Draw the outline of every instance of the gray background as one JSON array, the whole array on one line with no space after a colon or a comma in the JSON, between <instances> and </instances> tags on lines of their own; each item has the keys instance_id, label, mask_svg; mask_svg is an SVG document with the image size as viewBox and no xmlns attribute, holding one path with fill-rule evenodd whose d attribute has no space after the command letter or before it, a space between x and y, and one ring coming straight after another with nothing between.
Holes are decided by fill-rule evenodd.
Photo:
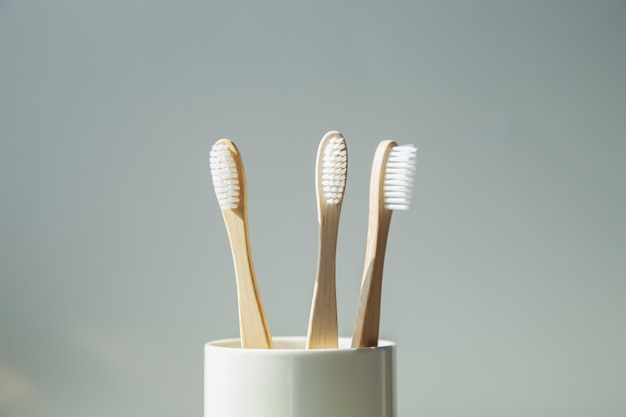
<instances>
[{"instance_id":1,"label":"gray background","mask_svg":"<svg viewBox=\"0 0 626 417\"><path fill-rule=\"evenodd\" d=\"M277 1L231 3L203 1L2 1L0 5L0 412L3 417L201 416L203 342L238 335L234 277L226 233L210 182L208 155L212 143L225 136L235 141L242 152L248 174L251 232L254 260L272 332L276 335L305 334L316 265L317 231L313 172L318 142L327 130L341 130L349 143L350 168L339 239L338 293L340 333L351 335L364 254L369 170L376 143L386 137L420 147L413 210L394 215L388 246L381 335L398 341L399 416L626 416L626 1L441 2Z\"/></svg>"}]
</instances>

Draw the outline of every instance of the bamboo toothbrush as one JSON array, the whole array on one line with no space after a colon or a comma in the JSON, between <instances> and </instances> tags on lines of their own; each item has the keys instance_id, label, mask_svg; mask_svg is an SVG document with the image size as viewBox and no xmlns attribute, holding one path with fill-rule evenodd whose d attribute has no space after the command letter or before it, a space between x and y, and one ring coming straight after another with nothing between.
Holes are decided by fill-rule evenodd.
<instances>
[{"instance_id":1,"label":"bamboo toothbrush","mask_svg":"<svg viewBox=\"0 0 626 417\"><path fill-rule=\"evenodd\" d=\"M272 348L271 337L255 276L250 247L247 213L247 202L246 181L243 162L240 153L234 143L226 139L221 139L215 143L211 151L210 164L214 187L225 223L229 238L236 276L241 344L241 348Z\"/></svg>"},{"instance_id":2,"label":"bamboo toothbrush","mask_svg":"<svg viewBox=\"0 0 626 417\"><path fill-rule=\"evenodd\" d=\"M370 180L369 214L367 240L364 269L360 293L359 303L352 343L353 348L378 346L381 294L384 260L388 233L393 210L407 210L410 204L416 157L416 148L412 145L398 146L396 142L389 140L380 142L375 153Z\"/></svg>"},{"instance_id":3,"label":"bamboo toothbrush","mask_svg":"<svg viewBox=\"0 0 626 417\"><path fill-rule=\"evenodd\" d=\"M307 336L307 349L338 348L338 330L335 276L337 237L341 209L347 174L347 147L343 136L338 131L330 131L322 138L318 149L316 167L316 190L318 211L319 237L317 274Z\"/></svg>"}]
</instances>

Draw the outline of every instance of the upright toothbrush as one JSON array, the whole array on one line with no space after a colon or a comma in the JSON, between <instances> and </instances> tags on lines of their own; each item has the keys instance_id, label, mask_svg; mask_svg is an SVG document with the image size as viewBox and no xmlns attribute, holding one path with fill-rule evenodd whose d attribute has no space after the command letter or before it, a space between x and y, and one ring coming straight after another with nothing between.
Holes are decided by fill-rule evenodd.
<instances>
[{"instance_id":1,"label":"upright toothbrush","mask_svg":"<svg viewBox=\"0 0 626 417\"><path fill-rule=\"evenodd\" d=\"M225 223L230 243L236 276L241 344L241 348L272 348L272 341L254 271L250 245L247 212L247 202L246 181L243 162L240 153L234 143L227 139L221 139L212 147L210 163L213 184Z\"/></svg>"},{"instance_id":2,"label":"upright toothbrush","mask_svg":"<svg viewBox=\"0 0 626 417\"><path fill-rule=\"evenodd\" d=\"M317 275L315 285L306 343L307 349L325 349L338 347L338 331L335 275L338 228L347 174L347 147L343 136L338 131L330 131L322 139L318 148L315 179L318 212L319 236Z\"/></svg>"},{"instance_id":3,"label":"upright toothbrush","mask_svg":"<svg viewBox=\"0 0 626 417\"><path fill-rule=\"evenodd\" d=\"M396 142L387 140L379 143L375 153L371 174L370 185L368 229L365 262L356 321L352 342L352 348L369 347L378 346L380 316L381 294L384 260L388 234L393 210L407 210L410 204L415 167L416 155L416 148L412 145L398 146Z\"/></svg>"}]
</instances>

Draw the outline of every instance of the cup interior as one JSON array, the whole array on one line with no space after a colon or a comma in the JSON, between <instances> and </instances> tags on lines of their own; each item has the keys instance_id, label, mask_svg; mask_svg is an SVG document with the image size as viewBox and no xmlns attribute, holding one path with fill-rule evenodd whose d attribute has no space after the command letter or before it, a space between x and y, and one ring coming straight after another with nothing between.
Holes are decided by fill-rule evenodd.
<instances>
[{"instance_id":1,"label":"cup interior","mask_svg":"<svg viewBox=\"0 0 626 417\"><path fill-rule=\"evenodd\" d=\"M281 351L308 351L306 348L306 337L302 336L279 336L272 338L273 344L273 349L244 349L247 350L255 350L270 352L278 350ZM338 350L376 349L395 346L394 342L386 340L379 340L378 346L375 348L351 348L352 337L340 337L338 341ZM240 339L233 338L231 339L224 339L212 341L207 343L207 348L224 348L241 349L241 344ZM336 353L337 349L316 349L309 352L335 351Z\"/></svg>"}]
</instances>

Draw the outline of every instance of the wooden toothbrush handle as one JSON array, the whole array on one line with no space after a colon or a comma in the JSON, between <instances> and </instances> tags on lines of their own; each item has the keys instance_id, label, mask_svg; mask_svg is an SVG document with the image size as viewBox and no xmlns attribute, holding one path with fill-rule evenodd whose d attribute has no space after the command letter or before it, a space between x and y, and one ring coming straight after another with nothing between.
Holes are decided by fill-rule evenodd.
<instances>
[{"instance_id":1,"label":"wooden toothbrush handle","mask_svg":"<svg viewBox=\"0 0 626 417\"><path fill-rule=\"evenodd\" d=\"M359 302L352 344L352 348L373 347L378 345L380 321L382 282L387 240L392 212L388 210L383 210L374 223L369 223L365 262Z\"/></svg>"},{"instance_id":2,"label":"wooden toothbrush handle","mask_svg":"<svg viewBox=\"0 0 626 417\"><path fill-rule=\"evenodd\" d=\"M317 276L315 286L312 306L307 337L307 349L326 349L338 347L338 327L336 293L336 255L338 228L338 222L330 221L326 223L327 218L323 216L320 228Z\"/></svg>"},{"instance_id":3,"label":"wooden toothbrush handle","mask_svg":"<svg viewBox=\"0 0 626 417\"><path fill-rule=\"evenodd\" d=\"M272 348L271 336L257 283L255 276L250 247L247 223L241 214L236 212L225 212L225 216L235 269L236 276L240 330L242 348Z\"/></svg>"}]
</instances>

